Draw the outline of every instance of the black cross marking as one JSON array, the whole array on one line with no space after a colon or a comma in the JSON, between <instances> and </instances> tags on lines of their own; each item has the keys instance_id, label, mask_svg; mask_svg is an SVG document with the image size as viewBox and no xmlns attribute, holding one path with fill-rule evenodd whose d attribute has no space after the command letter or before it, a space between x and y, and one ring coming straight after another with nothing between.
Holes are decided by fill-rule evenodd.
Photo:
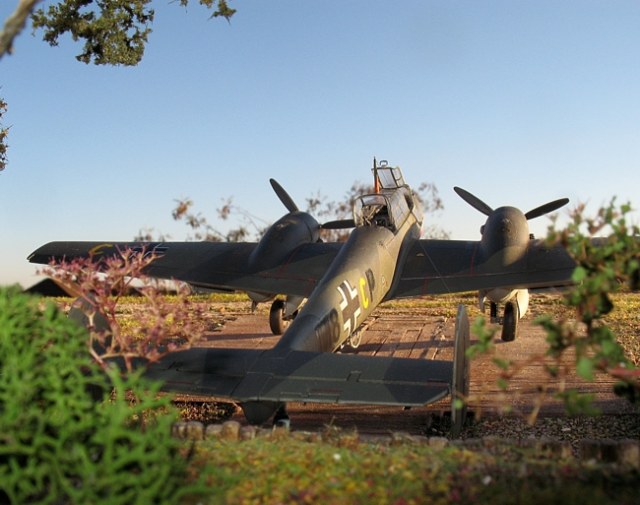
<instances>
[{"instance_id":1,"label":"black cross marking","mask_svg":"<svg viewBox=\"0 0 640 505\"><path fill-rule=\"evenodd\" d=\"M360 303L358 290L353 288L346 279L337 288L343 300L340 303L340 308L342 312L343 320L343 330L347 332L348 335L357 328L357 320L361 313Z\"/></svg>"}]
</instances>

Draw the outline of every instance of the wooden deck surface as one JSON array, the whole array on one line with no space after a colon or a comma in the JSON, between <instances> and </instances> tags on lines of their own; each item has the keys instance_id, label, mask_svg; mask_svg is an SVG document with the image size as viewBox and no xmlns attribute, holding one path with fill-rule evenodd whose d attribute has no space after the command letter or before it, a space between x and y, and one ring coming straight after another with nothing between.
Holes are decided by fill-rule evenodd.
<instances>
[{"instance_id":1,"label":"wooden deck surface","mask_svg":"<svg viewBox=\"0 0 640 505\"><path fill-rule=\"evenodd\" d=\"M427 316L416 311L405 309L399 311L383 311L367 320L361 343L355 353L374 356L390 356L417 359L452 359L455 318ZM375 433L400 430L412 433L422 432L428 412L449 411L450 404L448 399L423 408L405 410L397 408L318 404L290 404L288 408L292 421L298 429L317 429L332 423L346 428L355 427L361 432ZM544 375L542 362L531 363L513 378L507 391L501 391L496 382L500 372L489 356L481 356L471 361L470 382L470 410L486 414L498 412L500 405L510 405L516 413L526 414L532 410L540 396L539 384ZM207 335L201 346L244 348L270 348L277 342L279 337L271 334L266 314L226 314L227 321L223 327ZM519 336L514 342L503 343L496 336L495 355L500 358L523 362L545 351L545 335L542 329L526 318L520 322ZM612 380L600 377L596 382L585 382L570 371L562 382L549 383L551 389L569 387L596 395L596 405L605 413L613 414L630 410L628 403L612 393ZM539 415L557 415L563 412L562 403L547 396ZM570 370L574 369L571 356L567 356L565 366ZM239 412L233 417L244 423L243 415Z\"/></svg>"}]
</instances>

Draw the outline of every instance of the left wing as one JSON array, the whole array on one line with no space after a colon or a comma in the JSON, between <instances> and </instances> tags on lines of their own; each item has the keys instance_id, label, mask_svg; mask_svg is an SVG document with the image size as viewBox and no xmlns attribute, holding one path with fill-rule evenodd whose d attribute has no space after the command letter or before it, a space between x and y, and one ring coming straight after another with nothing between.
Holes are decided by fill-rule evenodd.
<instances>
[{"instance_id":1,"label":"left wing","mask_svg":"<svg viewBox=\"0 0 640 505\"><path fill-rule=\"evenodd\" d=\"M306 244L297 248L277 267L260 270L251 267L250 256L257 243L192 242L51 242L40 247L27 258L30 262L43 264L92 256L98 261L102 257L116 255L119 251L132 250L157 255L146 271L148 275L159 278L183 281L198 287L295 295L308 297L335 257L342 244L334 243L320 243Z\"/></svg>"},{"instance_id":2,"label":"left wing","mask_svg":"<svg viewBox=\"0 0 640 505\"><path fill-rule=\"evenodd\" d=\"M511 251L501 251L500 254L488 255L484 252L480 241L440 240L425 240L416 240L408 249L407 255L399 266L398 274L388 298L395 298L470 291L500 287L519 288L536 288L565 286L571 284L571 276L576 264L563 247L548 247L543 240L531 240L524 250L513 251L510 262L505 260Z\"/></svg>"}]
</instances>

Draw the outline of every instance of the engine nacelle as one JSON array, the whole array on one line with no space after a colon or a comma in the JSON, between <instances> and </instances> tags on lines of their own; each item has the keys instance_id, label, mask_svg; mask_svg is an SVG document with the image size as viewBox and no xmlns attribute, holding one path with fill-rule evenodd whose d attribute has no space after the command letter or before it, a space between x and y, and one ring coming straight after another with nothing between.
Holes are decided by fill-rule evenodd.
<instances>
[{"instance_id":1,"label":"engine nacelle","mask_svg":"<svg viewBox=\"0 0 640 505\"><path fill-rule=\"evenodd\" d=\"M482 236L481 245L485 258L495 261L500 265L507 266L520 259L526 250L530 239L528 223L526 217L520 210L513 207L501 207L492 212L485 224L481 229Z\"/></svg>"},{"instance_id":2,"label":"engine nacelle","mask_svg":"<svg viewBox=\"0 0 640 505\"><path fill-rule=\"evenodd\" d=\"M268 229L249 258L249 267L252 271L269 269L279 265L299 246L306 243L318 242L320 226L316 220L308 213L296 211L283 216Z\"/></svg>"}]
</instances>

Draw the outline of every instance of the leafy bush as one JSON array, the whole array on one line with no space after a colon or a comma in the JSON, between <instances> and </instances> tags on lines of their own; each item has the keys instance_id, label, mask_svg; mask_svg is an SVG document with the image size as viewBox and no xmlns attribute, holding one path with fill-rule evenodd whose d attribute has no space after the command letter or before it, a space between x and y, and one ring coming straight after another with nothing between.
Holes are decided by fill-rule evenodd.
<instances>
[{"instance_id":1,"label":"leafy bush","mask_svg":"<svg viewBox=\"0 0 640 505\"><path fill-rule=\"evenodd\" d=\"M554 321L549 318L540 318L537 323L546 329L549 346L548 354L553 357L561 356L570 346L576 351L576 372L586 380L593 380L595 372L603 372L618 380L614 391L634 403L640 403L640 371L629 358L617 338L604 319L614 308L612 294L619 292L625 285L636 291L640 286L640 228L627 222L626 216L632 209L628 203L617 207L614 200L606 207L602 207L595 218L583 217L584 205L572 213L572 222L562 231L550 230L549 239L563 245L576 262L573 278L575 285L566 296L566 304L575 309L578 321L584 326L584 332L579 332L564 321ZM604 232L610 233L605 237L597 239L592 238ZM552 376L555 370L548 370Z\"/></svg>"},{"instance_id":2,"label":"leafy bush","mask_svg":"<svg viewBox=\"0 0 640 505\"><path fill-rule=\"evenodd\" d=\"M169 399L157 397L158 387L134 372L123 379L115 368L102 369L88 356L86 330L68 319L54 306L20 293L17 288L0 288L0 503L110 503L176 503L182 494L195 491L195 485L186 486L188 460L180 455L181 445L168 435L175 416L169 406Z\"/></svg>"}]
</instances>

